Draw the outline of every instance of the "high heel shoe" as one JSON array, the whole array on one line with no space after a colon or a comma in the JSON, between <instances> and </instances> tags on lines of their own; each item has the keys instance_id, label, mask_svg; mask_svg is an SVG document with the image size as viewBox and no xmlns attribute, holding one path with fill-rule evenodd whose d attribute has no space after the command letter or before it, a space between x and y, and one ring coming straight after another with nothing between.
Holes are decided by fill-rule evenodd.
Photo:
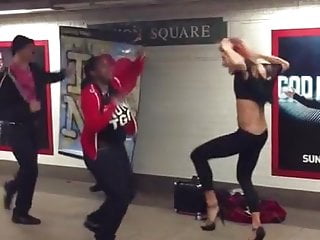
<instances>
[{"instance_id":1,"label":"high heel shoe","mask_svg":"<svg viewBox=\"0 0 320 240\"><path fill-rule=\"evenodd\" d=\"M211 221L208 217L208 219L205 225L201 226L201 229L204 231L214 231L216 228L216 222L217 218L221 218L220 219L223 225L225 225L225 220L224 215L222 209L218 206L210 206L212 207L208 207L208 209L213 209L217 208L219 209L216 217L214 221Z\"/></svg>"},{"instance_id":2,"label":"high heel shoe","mask_svg":"<svg viewBox=\"0 0 320 240\"><path fill-rule=\"evenodd\" d=\"M255 232L256 236L254 240L263 240L265 238L266 234L266 233L263 227L259 226L261 227L259 227L255 229L252 230Z\"/></svg>"}]
</instances>

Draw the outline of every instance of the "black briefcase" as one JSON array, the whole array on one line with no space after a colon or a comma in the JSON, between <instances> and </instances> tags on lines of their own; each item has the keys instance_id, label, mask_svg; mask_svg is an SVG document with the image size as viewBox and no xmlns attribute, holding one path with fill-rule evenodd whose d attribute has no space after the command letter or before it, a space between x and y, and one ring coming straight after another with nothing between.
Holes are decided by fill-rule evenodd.
<instances>
[{"instance_id":1,"label":"black briefcase","mask_svg":"<svg viewBox=\"0 0 320 240\"><path fill-rule=\"evenodd\" d=\"M182 214L192 215L196 217L200 220L206 213L206 205L204 196L201 185L198 178L194 176L191 180L187 181L176 181L174 184L174 208L177 213Z\"/></svg>"}]
</instances>

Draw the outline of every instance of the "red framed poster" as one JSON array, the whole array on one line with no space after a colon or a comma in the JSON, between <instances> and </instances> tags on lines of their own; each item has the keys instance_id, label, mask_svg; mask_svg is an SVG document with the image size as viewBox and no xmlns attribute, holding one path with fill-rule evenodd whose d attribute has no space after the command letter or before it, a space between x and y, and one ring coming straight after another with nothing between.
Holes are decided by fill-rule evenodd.
<instances>
[{"instance_id":1,"label":"red framed poster","mask_svg":"<svg viewBox=\"0 0 320 240\"><path fill-rule=\"evenodd\" d=\"M273 55L282 57L290 62L290 69L279 76L277 85L274 90L274 102L272 106L272 174L278 176L316 179L320 179L320 149L318 136L320 136L320 106L320 90L320 28L314 29L272 30L272 51ZM291 90L292 88L303 101L294 99L287 96L285 92Z\"/></svg>"},{"instance_id":2,"label":"red framed poster","mask_svg":"<svg viewBox=\"0 0 320 240\"><path fill-rule=\"evenodd\" d=\"M39 127L39 139L40 147L39 154L53 155L53 140L52 119L51 96L51 89L49 83L46 88L46 92L40 101L42 102L43 109L41 113L41 117ZM50 71L49 52L49 47L47 39L42 41L35 41L36 48L35 53L35 62L46 71ZM2 62L4 66L8 66L10 63L12 58L11 49L11 42L0 42L0 54ZM10 147L3 143L0 147L0 151L11 151Z\"/></svg>"}]
</instances>

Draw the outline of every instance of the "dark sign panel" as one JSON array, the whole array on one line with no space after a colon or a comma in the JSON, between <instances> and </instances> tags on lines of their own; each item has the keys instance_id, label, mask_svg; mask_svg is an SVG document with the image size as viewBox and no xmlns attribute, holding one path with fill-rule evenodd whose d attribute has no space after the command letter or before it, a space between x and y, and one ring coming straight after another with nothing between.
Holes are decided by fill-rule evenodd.
<instances>
[{"instance_id":1,"label":"dark sign panel","mask_svg":"<svg viewBox=\"0 0 320 240\"><path fill-rule=\"evenodd\" d=\"M273 164L273 174L283 176L307 178L320 178L320 149L319 145L320 127L320 93L320 29L301 29L297 30L281 30L273 31L272 35L273 39L273 54L288 60L291 65L290 69L278 78L278 85L275 91L275 100L273 106L273 140L272 144ZM305 101L295 100L284 93L295 89L296 95Z\"/></svg>"},{"instance_id":2,"label":"dark sign panel","mask_svg":"<svg viewBox=\"0 0 320 240\"><path fill-rule=\"evenodd\" d=\"M201 18L197 19L187 19L171 20L149 21L122 23L115 23L95 25L89 27L105 30L126 33L135 33L139 39L140 38L142 44L146 46L156 46L177 45L200 44L211 44L216 43L227 36L227 23L223 21L223 18Z\"/></svg>"},{"instance_id":3,"label":"dark sign panel","mask_svg":"<svg viewBox=\"0 0 320 240\"><path fill-rule=\"evenodd\" d=\"M76 37L86 39L91 39L93 38L97 40L108 41L125 42L129 43L134 41L137 37L137 34L131 31L121 31L107 30L101 31L97 29L88 29L73 27L66 27L64 26L60 28L60 35L62 35L72 37Z\"/></svg>"}]
</instances>

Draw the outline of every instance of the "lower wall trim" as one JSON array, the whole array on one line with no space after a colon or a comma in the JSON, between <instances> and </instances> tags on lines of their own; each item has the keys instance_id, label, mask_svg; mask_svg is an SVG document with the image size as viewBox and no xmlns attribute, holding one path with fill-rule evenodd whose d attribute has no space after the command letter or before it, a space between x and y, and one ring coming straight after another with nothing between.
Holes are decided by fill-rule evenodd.
<instances>
[{"instance_id":1,"label":"lower wall trim","mask_svg":"<svg viewBox=\"0 0 320 240\"><path fill-rule=\"evenodd\" d=\"M39 164L39 177L42 177L55 178L68 180L86 182L92 182L93 180L88 171L84 168L68 167L51 165ZM0 160L0 174L5 175L15 174L15 173L18 168L17 162L15 161Z\"/></svg>"},{"instance_id":2,"label":"lower wall trim","mask_svg":"<svg viewBox=\"0 0 320 240\"><path fill-rule=\"evenodd\" d=\"M273 199L278 201L283 206L302 209L319 210L319 205L320 193L305 191L283 189L257 186L256 188L259 193L261 199ZM138 192L158 197L162 199L166 199L168 202L172 201L174 182L177 180L185 180L185 179L161 176L157 176L140 174L135 174L135 180ZM82 168L78 168L58 166L47 165L39 164L39 177L55 178L70 181L93 182L93 179L87 170ZM7 175L14 174L17 169L17 164L13 161L0 160L0 175ZM230 189L239 188L239 185L230 183L217 182L215 185L218 189Z\"/></svg>"}]
</instances>

